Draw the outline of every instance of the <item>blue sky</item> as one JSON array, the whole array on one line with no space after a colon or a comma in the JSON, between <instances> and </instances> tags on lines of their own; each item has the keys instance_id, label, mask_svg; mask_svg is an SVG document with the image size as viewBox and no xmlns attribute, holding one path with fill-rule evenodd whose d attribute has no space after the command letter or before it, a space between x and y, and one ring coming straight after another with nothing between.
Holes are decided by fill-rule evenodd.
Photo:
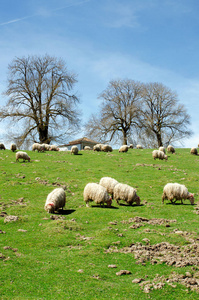
<instances>
[{"instance_id":1,"label":"blue sky","mask_svg":"<svg viewBox=\"0 0 199 300\"><path fill-rule=\"evenodd\" d=\"M184 104L191 117L191 128L194 134L190 139L184 141L184 147L196 147L199 142L199 61L198 57L199 49L199 0L88 0L0 0L0 93L5 90L6 86L8 64L16 57L32 55L48 55L64 58L69 70L77 74L78 82L75 87L75 91L80 95L82 115L82 123L86 122L92 113L97 113L100 102L98 95L107 87L110 80L122 78L126 78L144 82L160 82L177 92L180 103ZM0 123L0 140L5 129ZM0 96L0 105L5 105L6 99ZM76 137L81 137L83 133L79 132Z\"/></svg>"}]
</instances>

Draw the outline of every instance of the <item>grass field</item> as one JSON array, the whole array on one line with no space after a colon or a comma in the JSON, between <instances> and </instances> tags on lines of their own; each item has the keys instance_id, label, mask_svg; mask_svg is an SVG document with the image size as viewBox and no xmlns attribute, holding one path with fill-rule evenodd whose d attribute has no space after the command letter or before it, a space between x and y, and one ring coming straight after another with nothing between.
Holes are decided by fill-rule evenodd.
<instances>
[{"instance_id":1,"label":"grass field","mask_svg":"<svg viewBox=\"0 0 199 300\"><path fill-rule=\"evenodd\" d=\"M176 155L170 154L167 162L152 159L152 149L137 150L132 148L126 153L118 153L117 149L110 153L82 152L78 155L71 155L67 152L51 152L39 153L27 151L31 158L31 163L15 162L15 154L8 150L0 150L0 233L0 299L161 299L198 299L199 277L198 243L199 217L196 210L198 200L199 184L199 156L190 155L190 149L176 149ZM114 200L111 208L101 208L91 203L91 207L87 208L83 200L83 189L88 182L99 182L100 177L109 176L114 178L120 182L128 184L136 188L141 200L141 206L127 206L124 202L119 206ZM131 251L130 245L135 245L138 250L145 246L157 245L164 242L168 243L179 249L190 249L178 254L178 259L195 259L194 263L185 266L177 267L175 261L175 250L173 250L174 263L170 263L166 260L169 249L159 255L163 258L154 258L155 252L142 254ZM167 200L163 205L161 198L164 185L169 182L178 182L186 185L189 191L195 193L195 202L194 206L187 200L182 204L171 205ZM50 215L44 209L45 200L49 192L60 186L66 186L66 205L63 213ZM5 218L10 215L18 216L18 221L4 222ZM115 274L121 270L129 270L131 274L119 276ZM136 217L148 218L148 222L142 220L137 223L132 219ZM150 219L168 219L155 225ZM140 279L140 283L133 283L133 279ZM109 265L115 265L117 268L110 268Z\"/></svg>"}]
</instances>

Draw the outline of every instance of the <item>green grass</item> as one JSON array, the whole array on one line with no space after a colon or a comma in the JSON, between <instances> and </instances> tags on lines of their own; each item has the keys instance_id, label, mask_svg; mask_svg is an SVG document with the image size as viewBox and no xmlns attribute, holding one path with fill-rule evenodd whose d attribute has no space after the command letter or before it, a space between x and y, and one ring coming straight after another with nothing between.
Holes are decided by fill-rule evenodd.
<instances>
[{"instance_id":1,"label":"green grass","mask_svg":"<svg viewBox=\"0 0 199 300\"><path fill-rule=\"evenodd\" d=\"M19 217L17 222L4 223L4 218L0 216L0 230L7 232L0 235L0 253L4 254L4 259L0 259L0 299L128 299L183 299L197 299L198 294L192 290L187 291L186 287L180 284L173 288L167 284L161 289L153 290L147 295L141 290L139 285L132 283L132 279L148 276L147 280L153 280L156 274L169 276L173 271L184 274L188 271L193 272L193 267L178 268L163 264L151 265L149 261L144 265L137 264L133 253L105 253L110 246L116 245L120 249L147 238L154 244L165 241L180 246L189 243L186 239L173 233L174 229L190 232L193 238L198 236L199 228L199 216L194 213L194 207L187 201L182 205L172 205L167 202L163 205L161 199L164 185L169 182L178 182L186 185L191 192L195 193L195 204L198 200L199 157L190 155L190 149L176 149L176 155L170 155L167 162L152 159L152 149L137 150L131 149L126 153L119 153L115 150L111 153L82 152L76 156L66 152L53 152L39 153L27 151L31 158L31 163L15 162L15 154L8 150L0 150L0 212L5 210L8 215L15 215ZM86 208L83 199L83 189L88 182L99 182L100 178L106 176L110 176L121 182L128 184L136 188L142 203L146 201L146 205L136 206L118 205L113 200L113 208L101 208L91 203L91 208ZM67 201L64 212L65 219L53 220L44 209L47 194L60 185L65 185ZM146 224L138 229L130 229L130 224L121 221L126 221L136 216L151 218L177 219L171 226ZM116 276L116 272L125 269L131 271L131 275ZM117 268L108 268L108 264L116 264ZM17 201L20 197L24 198L21 206ZM12 249L3 249L9 245ZM114 220L117 225L110 225ZM148 234L146 228L151 229ZM19 231L20 228L27 232ZM82 268L83 273L78 272Z\"/></svg>"}]
</instances>

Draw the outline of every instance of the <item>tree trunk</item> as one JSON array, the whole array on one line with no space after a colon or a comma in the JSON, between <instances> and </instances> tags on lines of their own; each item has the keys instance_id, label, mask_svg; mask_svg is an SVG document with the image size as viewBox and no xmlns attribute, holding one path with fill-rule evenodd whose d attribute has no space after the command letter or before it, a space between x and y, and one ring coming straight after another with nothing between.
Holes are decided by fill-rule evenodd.
<instances>
[{"instance_id":1,"label":"tree trunk","mask_svg":"<svg viewBox=\"0 0 199 300\"><path fill-rule=\"evenodd\" d=\"M162 140L161 133L156 133L158 143L158 147L164 146L163 145Z\"/></svg>"},{"instance_id":2,"label":"tree trunk","mask_svg":"<svg viewBox=\"0 0 199 300\"><path fill-rule=\"evenodd\" d=\"M126 131L123 131L123 145L127 145L127 136Z\"/></svg>"},{"instance_id":3,"label":"tree trunk","mask_svg":"<svg viewBox=\"0 0 199 300\"><path fill-rule=\"evenodd\" d=\"M39 127L38 129L39 135L39 139L40 143L49 143L48 131L48 127L46 126L43 128Z\"/></svg>"}]
</instances>

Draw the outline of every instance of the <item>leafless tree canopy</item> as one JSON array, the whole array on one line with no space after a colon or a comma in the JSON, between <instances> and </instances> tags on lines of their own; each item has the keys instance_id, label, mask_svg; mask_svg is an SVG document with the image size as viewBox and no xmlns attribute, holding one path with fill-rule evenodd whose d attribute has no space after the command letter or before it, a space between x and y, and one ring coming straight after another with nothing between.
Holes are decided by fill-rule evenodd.
<instances>
[{"instance_id":1,"label":"leafless tree canopy","mask_svg":"<svg viewBox=\"0 0 199 300\"><path fill-rule=\"evenodd\" d=\"M122 139L123 144L127 144L127 140L135 140L143 142L148 146L155 147L172 142L180 140L191 135L191 132L187 129L190 122L190 117L187 113L183 105L178 104L178 99L175 93L161 83L151 83L145 84L131 80L119 80L115 81L111 81L105 91L101 93L100 97L102 101L101 109L97 117L93 115L85 126L87 135L103 142L105 141L120 140Z\"/></svg>"},{"instance_id":2,"label":"leafless tree canopy","mask_svg":"<svg viewBox=\"0 0 199 300\"><path fill-rule=\"evenodd\" d=\"M31 136L40 142L50 143L51 139L55 141L65 134L71 125L76 128L78 127L79 121L76 105L79 101L77 96L70 93L76 81L75 75L69 73L64 62L60 59L46 55L42 57L34 56L19 58L15 58L9 66L8 83L8 88L4 94L8 97L8 101L5 107L0 108L0 119L3 120L9 117L15 126L19 123L22 124L22 132L15 132L15 137L23 141Z\"/></svg>"},{"instance_id":3,"label":"leafless tree canopy","mask_svg":"<svg viewBox=\"0 0 199 300\"><path fill-rule=\"evenodd\" d=\"M140 123L141 133L146 136L155 138L159 147L165 144L169 144L172 140L172 142L188 137L192 133L186 128L190 123L190 116L188 115L184 106L178 103L178 99L176 93L172 91L167 87L160 83L151 83L143 85L142 105L142 109L140 115Z\"/></svg>"},{"instance_id":4,"label":"leafless tree canopy","mask_svg":"<svg viewBox=\"0 0 199 300\"><path fill-rule=\"evenodd\" d=\"M116 81L111 81L109 85L105 91L103 91L99 97L103 100L100 113L98 118L92 115L89 121L86 125L86 130L87 134L93 138L99 138L103 141L117 140L121 134L123 139L123 144L127 144L127 138L131 133L133 128L137 123L137 116L139 109L139 102L141 95L141 84L132 80L118 80Z\"/></svg>"}]
</instances>

